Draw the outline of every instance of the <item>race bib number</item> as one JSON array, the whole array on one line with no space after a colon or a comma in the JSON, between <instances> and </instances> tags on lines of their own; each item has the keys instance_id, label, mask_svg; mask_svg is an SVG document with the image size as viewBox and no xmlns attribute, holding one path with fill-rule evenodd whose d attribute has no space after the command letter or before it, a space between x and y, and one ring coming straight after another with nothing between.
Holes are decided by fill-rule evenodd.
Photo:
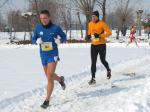
<instances>
[{"instance_id":1,"label":"race bib number","mask_svg":"<svg viewBox=\"0 0 150 112\"><path fill-rule=\"evenodd\" d=\"M43 42L45 43L41 44L41 47L42 51L49 51L53 50L52 42Z\"/></svg>"},{"instance_id":2,"label":"race bib number","mask_svg":"<svg viewBox=\"0 0 150 112\"><path fill-rule=\"evenodd\" d=\"M95 38L95 39L92 40L94 41L99 41L99 38Z\"/></svg>"},{"instance_id":3,"label":"race bib number","mask_svg":"<svg viewBox=\"0 0 150 112\"><path fill-rule=\"evenodd\" d=\"M96 38L93 34L92 36L92 40L95 41L99 41L99 38Z\"/></svg>"}]
</instances>

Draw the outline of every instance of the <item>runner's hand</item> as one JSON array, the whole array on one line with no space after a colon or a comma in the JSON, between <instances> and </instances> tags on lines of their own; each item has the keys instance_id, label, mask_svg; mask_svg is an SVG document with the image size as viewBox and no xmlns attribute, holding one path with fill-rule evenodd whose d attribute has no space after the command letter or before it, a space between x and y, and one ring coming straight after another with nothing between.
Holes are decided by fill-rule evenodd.
<instances>
[{"instance_id":1,"label":"runner's hand","mask_svg":"<svg viewBox=\"0 0 150 112\"><path fill-rule=\"evenodd\" d=\"M100 35L96 33L94 34L95 38L100 38Z\"/></svg>"},{"instance_id":2,"label":"runner's hand","mask_svg":"<svg viewBox=\"0 0 150 112\"><path fill-rule=\"evenodd\" d=\"M61 38L59 37L57 38L55 38L55 43L58 45L62 44L61 43Z\"/></svg>"},{"instance_id":3,"label":"runner's hand","mask_svg":"<svg viewBox=\"0 0 150 112\"><path fill-rule=\"evenodd\" d=\"M44 42L40 39L42 38L38 38L36 42L38 45L42 44Z\"/></svg>"}]
</instances>

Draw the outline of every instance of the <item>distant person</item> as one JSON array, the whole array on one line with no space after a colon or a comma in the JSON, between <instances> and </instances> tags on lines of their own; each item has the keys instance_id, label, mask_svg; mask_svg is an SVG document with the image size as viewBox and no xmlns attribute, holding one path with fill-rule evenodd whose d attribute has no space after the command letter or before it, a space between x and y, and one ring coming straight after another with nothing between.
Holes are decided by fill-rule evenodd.
<instances>
[{"instance_id":1,"label":"distant person","mask_svg":"<svg viewBox=\"0 0 150 112\"><path fill-rule=\"evenodd\" d=\"M148 39L150 39L150 26L148 29Z\"/></svg>"},{"instance_id":2,"label":"distant person","mask_svg":"<svg viewBox=\"0 0 150 112\"><path fill-rule=\"evenodd\" d=\"M137 47L138 45L135 37L136 31L136 26L133 25L130 30L130 37L129 35L130 40L127 45L127 46L133 42L137 43L136 44Z\"/></svg>"}]
</instances>

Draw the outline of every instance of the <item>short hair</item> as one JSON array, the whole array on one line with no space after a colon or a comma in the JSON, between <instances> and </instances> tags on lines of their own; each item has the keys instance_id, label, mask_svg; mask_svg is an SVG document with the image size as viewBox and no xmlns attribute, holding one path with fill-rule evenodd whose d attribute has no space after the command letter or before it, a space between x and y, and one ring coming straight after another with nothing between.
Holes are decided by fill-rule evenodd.
<instances>
[{"instance_id":1,"label":"short hair","mask_svg":"<svg viewBox=\"0 0 150 112\"><path fill-rule=\"evenodd\" d=\"M49 16L50 16L50 12L47 10L43 10L39 13L41 14L45 14Z\"/></svg>"}]
</instances>

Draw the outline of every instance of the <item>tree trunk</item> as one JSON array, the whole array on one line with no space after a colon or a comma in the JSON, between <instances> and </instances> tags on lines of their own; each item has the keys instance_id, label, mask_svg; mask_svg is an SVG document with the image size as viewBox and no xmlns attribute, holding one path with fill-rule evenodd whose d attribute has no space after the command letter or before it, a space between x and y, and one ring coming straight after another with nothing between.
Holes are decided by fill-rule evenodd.
<instances>
[{"instance_id":1,"label":"tree trunk","mask_svg":"<svg viewBox=\"0 0 150 112\"><path fill-rule=\"evenodd\" d=\"M38 14L36 14L38 19L37 18L38 22L40 22L39 15L40 17L40 13L39 12L37 0L33 1L35 2L36 9L36 13Z\"/></svg>"},{"instance_id":2,"label":"tree trunk","mask_svg":"<svg viewBox=\"0 0 150 112\"><path fill-rule=\"evenodd\" d=\"M77 14L80 26L81 34L81 38L83 38L83 36L82 25L79 12L77 12Z\"/></svg>"},{"instance_id":3,"label":"tree trunk","mask_svg":"<svg viewBox=\"0 0 150 112\"><path fill-rule=\"evenodd\" d=\"M26 30L24 36L24 42L26 39Z\"/></svg>"},{"instance_id":4,"label":"tree trunk","mask_svg":"<svg viewBox=\"0 0 150 112\"><path fill-rule=\"evenodd\" d=\"M86 16L86 37L88 34L88 23L89 23L91 19L91 15L89 14L87 15Z\"/></svg>"},{"instance_id":5,"label":"tree trunk","mask_svg":"<svg viewBox=\"0 0 150 112\"><path fill-rule=\"evenodd\" d=\"M103 11L102 9L103 14L103 18L102 19L105 23L106 19L106 0L103 0L103 5L102 7Z\"/></svg>"}]
</instances>

